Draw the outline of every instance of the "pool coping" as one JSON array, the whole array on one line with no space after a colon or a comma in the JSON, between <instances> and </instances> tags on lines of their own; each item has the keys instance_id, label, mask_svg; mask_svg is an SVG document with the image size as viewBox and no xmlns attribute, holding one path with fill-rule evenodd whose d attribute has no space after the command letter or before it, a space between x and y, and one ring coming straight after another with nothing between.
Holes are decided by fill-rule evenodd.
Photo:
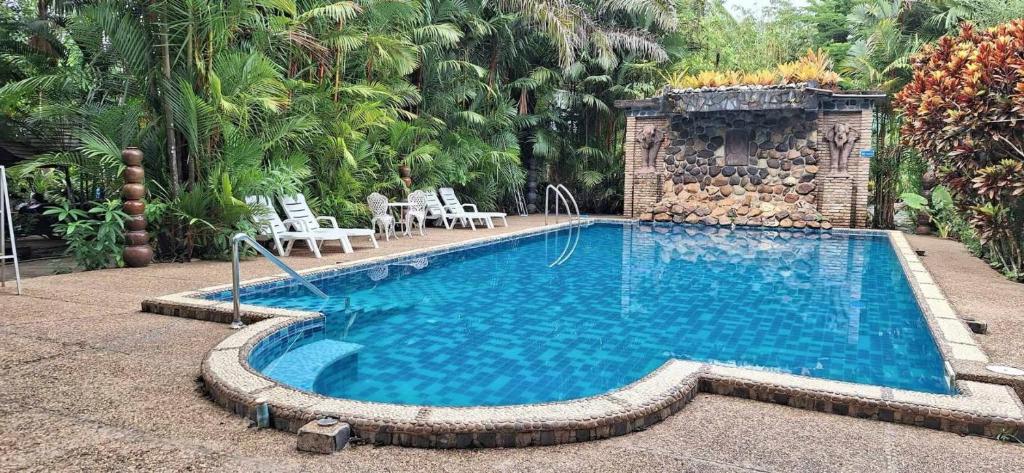
<instances>
[{"instance_id":1,"label":"pool coping","mask_svg":"<svg viewBox=\"0 0 1024 473\"><path fill-rule=\"evenodd\" d=\"M254 419L259 406L267 403L274 428L295 432L306 422L329 415L350 423L354 435L368 444L433 448L518 447L578 442L622 435L649 427L681 409L700 392L727 395L829 413L906 424L959 433L991 437L1024 430L1024 406L1009 385L991 384L988 379L968 379L988 359L922 264L901 232L873 230L770 230L774 231L808 233L866 233L887 234L959 394L940 395L718 364L673 359L633 383L601 395L558 402L503 406L453 407L402 405L334 398L295 389L261 375L248 365L249 352L267 337L317 329L324 319L321 313L242 305L243 318L251 324L226 338L208 353L201 366L202 377L214 401L237 414ZM223 322L231 321L231 303L199 298L205 295L230 289L230 285L220 285L143 301L143 311ZM428 255L444 253L564 228L568 222L357 261L299 271L305 276L317 277L327 272L346 271ZM278 276L245 281L244 287L257 287L284 279ZM622 223L624 219L596 218L588 221Z\"/></svg>"}]
</instances>

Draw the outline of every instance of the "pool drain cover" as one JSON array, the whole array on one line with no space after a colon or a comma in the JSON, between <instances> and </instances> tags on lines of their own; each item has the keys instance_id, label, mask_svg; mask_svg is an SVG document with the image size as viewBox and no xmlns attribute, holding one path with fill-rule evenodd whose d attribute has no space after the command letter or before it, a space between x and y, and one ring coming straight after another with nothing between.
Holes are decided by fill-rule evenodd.
<instances>
[{"instance_id":1,"label":"pool drain cover","mask_svg":"<svg viewBox=\"0 0 1024 473\"><path fill-rule=\"evenodd\" d=\"M1001 374L1012 376L1024 376L1024 370L1017 368L1008 366L998 365L988 365L985 369Z\"/></svg>"}]
</instances>

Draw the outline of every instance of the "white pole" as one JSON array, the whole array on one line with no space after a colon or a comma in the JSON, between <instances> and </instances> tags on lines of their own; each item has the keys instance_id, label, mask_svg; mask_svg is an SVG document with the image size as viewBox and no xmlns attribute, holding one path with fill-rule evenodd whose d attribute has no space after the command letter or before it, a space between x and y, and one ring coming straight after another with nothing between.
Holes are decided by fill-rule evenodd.
<instances>
[{"instance_id":1,"label":"white pole","mask_svg":"<svg viewBox=\"0 0 1024 473\"><path fill-rule=\"evenodd\" d=\"M0 287L6 287L6 235L6 199L7 194L5 168L0 165Z\"/></svg>"},{"instance_id":2,"label":"white pole","mask_svg":"<svg viewBox=\"0 0 1024 473\"><path fill-rule=\"evenodd\" d=\"M15 272L15 278L18 296L22 294L19 265L14 230L10 200L9 191L7 184L6 171L4 166L0 166L0 287L5 287L5 268L7 259L12 259ZM11 241L11 245L12 255L6 255L6 247L5 240L8 236Z\"/></svg>"},{"instance_id":3,"label":"white pole","mask_svg":"<svg viewBox=\"0 0 1024 473\"><path fill-rule=\"evenodd\" d=\"M0 165L0 287L6 287L6 261L7 257L6 250L6 198L7 194L5 168Z\"/></svg>"}]
</instances>

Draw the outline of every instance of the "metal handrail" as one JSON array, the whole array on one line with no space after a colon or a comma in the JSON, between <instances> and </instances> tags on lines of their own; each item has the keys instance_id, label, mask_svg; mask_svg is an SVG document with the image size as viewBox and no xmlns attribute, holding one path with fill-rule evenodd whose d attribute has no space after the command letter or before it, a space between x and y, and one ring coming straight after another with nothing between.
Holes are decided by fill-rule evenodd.
<instances>
[{"instance_id":1,"label":"metal handrail","mask_svg":"<svg viewBox=\"0 0 1024 473\"><path fill-rule=\"evenodd\" d=\"M574 196L564 184L558 184L556 188L562 190L568 198L572 203L576 214L576 218L578 224L581 220L581 216L577 202L574 197ZM566 206L568 210L568 205L566 205ZM570 216L571 219L571 213Z\"/></svg>"},{"instance_id":2,"label":"metal handrail","mask_svg":"<svg viewBox=\"0 0 1024 473\"><path fill-rule=\"evenodd\" d=\"M231 238L232 251L232 286L233 308L233 320L230 328L237 329L244 327L240 314L240 256L239 247L241 243L245 242L263 256L272 262L290 277L298 282L316 295L322 298L328 298L327 295L304 278L265 248L250 236L244 233L238 233Z\"/></svg>"},{"instance_id":3,"label":"metal handrail","mask_svg":"<svg viewBox=\"0 0 1024 473\"><path fill-rule=\"evenodd\" d=\"M545 217L544 224L548 225L548 218L550 211L550 207L549 202L552 191L555 193L555 222L558 223L560 192L557 187L551 184L548 184L545 189L544 213Z\"/></svg>"},{"instance_id":4,"label":"metal handrail","mask_svg":"<svg viewBox=\"0 0 1024 473\"><path fill-rule=\"evenodd\" d=\"M549 199L552 192L555 194L555 216L557 224L560 209L559 202L563 204L570 221L569 229L570 233L565 247L560 255L556 260L549 264L549 268L562 264L569 259L574 252L578 244L580 238L581 230L577 228L582 221L581 216L577 202L572 194L567 187L562 184L555 185L549 184L545 191L545 224L547 224L547 218L550 211L549 205ZM570 202L572 203L572 208L568 207ZM574 218L576 225L572 225ZM575 218L573 215L573 210L575 210ZM574 228L576 231L574 236L573 232Z\"/></svg>"},{"instance_id":5,"label":"metal handrail","mask_svg":"<svg viewBox=\"0 0 1024 473\"><path fill-rule=\"evenodd\" d=\"M573 219L572 210L569 206L570 201L575 208L577 223L581 220L579 209L571 192L562 184L554 185L549 183L545 190L545 226L548 222L548 216L550 212L549 200L552 192L555 194L555 223L558 223L558 219L560 214L560 201L565 207L566 213L569 217L570 221Z\"/></svg>"}]
</instances>

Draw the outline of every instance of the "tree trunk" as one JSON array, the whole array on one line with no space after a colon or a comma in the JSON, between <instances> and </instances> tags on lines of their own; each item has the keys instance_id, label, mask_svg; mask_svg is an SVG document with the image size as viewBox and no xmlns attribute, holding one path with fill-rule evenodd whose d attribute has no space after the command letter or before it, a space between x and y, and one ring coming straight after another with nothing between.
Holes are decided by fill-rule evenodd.
<instances>
[{"instance_id":1,"label":"tree trunk","mask_svg":"<svg viewBox=\"0 0 1024 473\"><path fill-rule=\"evenodd\" d=\"M488 76L488 81L489 87L494 88L497 71L497 65L499 53L499 49L496 44L492 51L492 55L490 60Z\"/></svg>"},{"instance_id":2,"label":"tree trunk","mask_svg":"<svg viewBox=\"0 0 1024 473\"><path fill-rule=\"evenodd\" d=\"M334 87L333 94L333 101L338 103L341 78L342 56L343 53L340 47L335 51L334 58L334 79L333 83ZM339 20L338 25L338 32L342 31L344 26L343 20Z\"/></svg>"},{"instance_id":3,"label":"tree trunk","mask_svg":"<svg viewBox=\"0 0 1024 473\"><path fill-rule=\"evenodd\" d=\"M170 175L169 180L169 189L172 198L177 196L179 192L180 174L177 152L175 129L172 108L167 90L164 90L161 99L164 117L166 149ZM172 87L171 78L172 73L169 46L169 37L166 10L159 21L162 40L161 50L163 75L166 87Z\"/></svg>"},{"instance_id":4,"label":"tree trunk","mask_svg":"<svg viewBox=\"0 0 1024 473\"><path fill-rule=\"evenodd\" d=\"M877 132L874 143L876 154L871 166L872 179L874 183L874 212L872 220L872 224L875 228L888 229L894 228L895 207L899 183L898 175L903 154L903 150L899 144L889 143L888 135L893 118L891 110L886 107L882 107L875 111L875 120L877 124Z\"/></svg>"},{"instance_id":5,"label":"tree trunk","mask_svg":"<svg viewBox=\"0 0 1024 473\"><path fill-rule=\"evenodd\" d=\"M34 34L29 37L28 43L35 51L48 57L51 62L56 63L56 52L50 43L42 36ZM48 0L37 0L37 21L49 23L49 4Z\"/></svg>"}]
</instances>

